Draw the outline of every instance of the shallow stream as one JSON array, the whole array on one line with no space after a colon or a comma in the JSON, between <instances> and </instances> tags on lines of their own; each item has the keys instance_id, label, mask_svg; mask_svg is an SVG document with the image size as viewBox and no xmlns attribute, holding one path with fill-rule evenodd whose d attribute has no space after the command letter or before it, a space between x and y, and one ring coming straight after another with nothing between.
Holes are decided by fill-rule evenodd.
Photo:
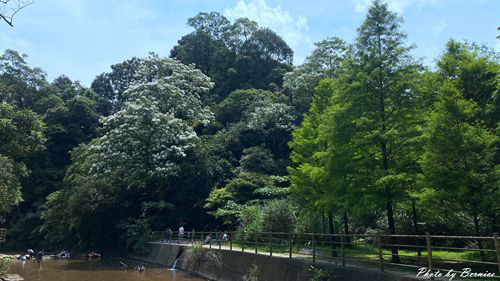
<instances>
[{"instance_id":1,"label":"shallow stream","mask_svg":"<svg viewBox=\"0 0 500 281\"><path fill-rule=\"evenodd\" d=\"M35 260L30 260L23 262L14 262L10 273L16 273L22 276L25 281L137 281L135 280L148 281L202 281L203 279L198 278L181 271L174 271L164 268L155 268L146 266L145 272L137 272L132 269L134 265L130 264L132 268L125 268L120 265L119 260L84 260L80 259L60 260L48 259L43 261L40 268Z\"/></svg>"}]
</instances>

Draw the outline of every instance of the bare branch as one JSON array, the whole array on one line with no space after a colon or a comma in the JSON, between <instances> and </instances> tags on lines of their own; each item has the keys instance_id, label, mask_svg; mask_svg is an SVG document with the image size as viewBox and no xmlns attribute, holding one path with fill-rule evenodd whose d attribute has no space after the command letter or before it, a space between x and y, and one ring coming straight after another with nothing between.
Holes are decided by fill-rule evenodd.
<instances>
[{"instance_id":1,"label":"bare branch","mask_svg":"<svg viewBox=\"0 0 500 281\"><path fill-rule=\"evenodd\" d=\"M8 0L0 0L0 19L2 20L12 27L13 27L13 19L16 14L21 10L29 5L33 4L33 0L14 0L16 1Z\"/></svg>"}]
</instances>

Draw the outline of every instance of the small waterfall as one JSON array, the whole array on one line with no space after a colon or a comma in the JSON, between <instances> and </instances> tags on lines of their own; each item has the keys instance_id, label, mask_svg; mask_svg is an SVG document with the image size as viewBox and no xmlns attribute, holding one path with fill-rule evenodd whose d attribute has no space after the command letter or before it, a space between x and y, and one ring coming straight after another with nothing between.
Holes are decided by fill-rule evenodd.
<instances>
[{"instance_id":1,"label":"small waterfall","mask_svg":"<svg viewBox=\"0 0 500 281\"><path fill-rule=\"evenodd\" d=\"M169 270L175 271L176 266L178 259L176 259L173 264L172 268Z\"/></svg>"}]
</instances>

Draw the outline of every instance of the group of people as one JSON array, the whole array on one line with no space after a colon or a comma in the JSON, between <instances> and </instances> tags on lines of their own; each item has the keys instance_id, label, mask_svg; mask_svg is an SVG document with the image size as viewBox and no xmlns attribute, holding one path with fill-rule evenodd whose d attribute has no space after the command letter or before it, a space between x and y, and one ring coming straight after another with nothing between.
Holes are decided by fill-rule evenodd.
<instances>
[{"instance_id":1,"label":"group of people","mask_svg":"<svg viewBox=\"0 0 500 281\"><path fill-rule=\"evenodd\" d=\"M86 258L91 259L99 259L101 258L101 254L94 252L96 251L92 251L86 255Z\"/></svg>"},{"instance_id":2,"label":"group of people","mask_svg":"<svg viewBox=\"0 0 500 281\"><path fill-rule=\"evenodd\" d=\"M213 240L212 236L210 234L206 236L204 243L205 244L210 244L210 243L219 241L226 242L230 240L230 236L226 233L223 234L221 240L219 237L219 233L217 233L215 237L215 240Z\"/></svg>"},{"instance_id":3,"label":"group of people","mask_svg":"<svg viewBox=\"0 0 500 281\"><path fill-rule=\"evenodd\" d=\"M62 251L58 253L55 257L55 258L62 259L68 259L70 258L70 254L69 251L63 250Z\"/></svg>"},{"instance_id":4,"label":"group of people","mask_svg":"<svg viewBox=\"0 0 500 281\"><path fill-rule=\"evenodd\" d=\"M162 242L166 242L170 243L174 237L173 238L174 234L170 227L165 231L165 235ZM178 241L182 241L184 237L185 233L184 227L181 225L178 230ZM193 234L194 232L194 228L192 232Z\"/></svg>"},{"instance_id":5,"label":"group of people","mask_svg":"<svg viewBox=\"0 0 500 281\"><path fill-rule=\"evenodd\" d=\"M162 239L162 242L170 243L172 240L177 238L179 242L183 241L185 234L185 230L182 224L181 225L178 230L178 237L174 237L174 233L171 228L169 228L165 231L164 236ZM210 244L211 242L218 241L226 242L230 240L230 236L226 233L223 233L221 238L220 235L222 233L216 233L215 238L215 240L210 234L205 237L204 243L206 244ZM194 228L192 231L187 233L188 238L189 240L189 236L195 237L195 233Z\"/></svg>"},{"instance_id":6,"label":"group of people","mask_svg":"<svg viewBox=\"0 0 500 281\"><path fill-rule=\"evenodd\" d=\"M40 267L44 254L44 250L42 250L35 254L35 251L32 249L28 249L27 252L27 254L23 255L17 255L16 257L18 261L24 261L29 260L36 259Z\"/></svg>"}]
</instances>

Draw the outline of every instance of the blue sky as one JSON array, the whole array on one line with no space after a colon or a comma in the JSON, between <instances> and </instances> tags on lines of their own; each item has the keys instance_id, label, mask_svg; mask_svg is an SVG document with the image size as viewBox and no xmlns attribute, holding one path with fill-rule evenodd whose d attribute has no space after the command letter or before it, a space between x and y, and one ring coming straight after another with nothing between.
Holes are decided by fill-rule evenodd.
<instances>
[{"instance_id":1,"label":"blue sky","mask_svg":"<svg viewBox=\"0 0 500 281\"><path fill-rule=\"evenodd\" d=\"M21 11L14 19L14 28L0 22L0 52L8 48L27 54L30 65L42 67L47 73L49 81L62 74L79 81L88 86L95 76L110 69L110 65L134 56L144 56L151 51L167 56L179 38L192 31L186 24L187 19L202 11L217 11L232 19L239 17L248 17L256 21L262 26L270 27L285 39L295 52L294 64L300 64L313 48L313 43L329 36L337 36L350 42L356 37L356 29L364 19L370 0L233 0L229 1L215 0L34 0L35 3ZM426 64L431 65L442 51L447 39L467 40L485 44L500 51L500 40L495 39L500 33L495 28L500 25L500 0L386 0L391 8L404 18L403 30L409 35L408 43L415 43L417 47L413 52L416 57L423 57Z\"/></svg>"}]
</instances>

